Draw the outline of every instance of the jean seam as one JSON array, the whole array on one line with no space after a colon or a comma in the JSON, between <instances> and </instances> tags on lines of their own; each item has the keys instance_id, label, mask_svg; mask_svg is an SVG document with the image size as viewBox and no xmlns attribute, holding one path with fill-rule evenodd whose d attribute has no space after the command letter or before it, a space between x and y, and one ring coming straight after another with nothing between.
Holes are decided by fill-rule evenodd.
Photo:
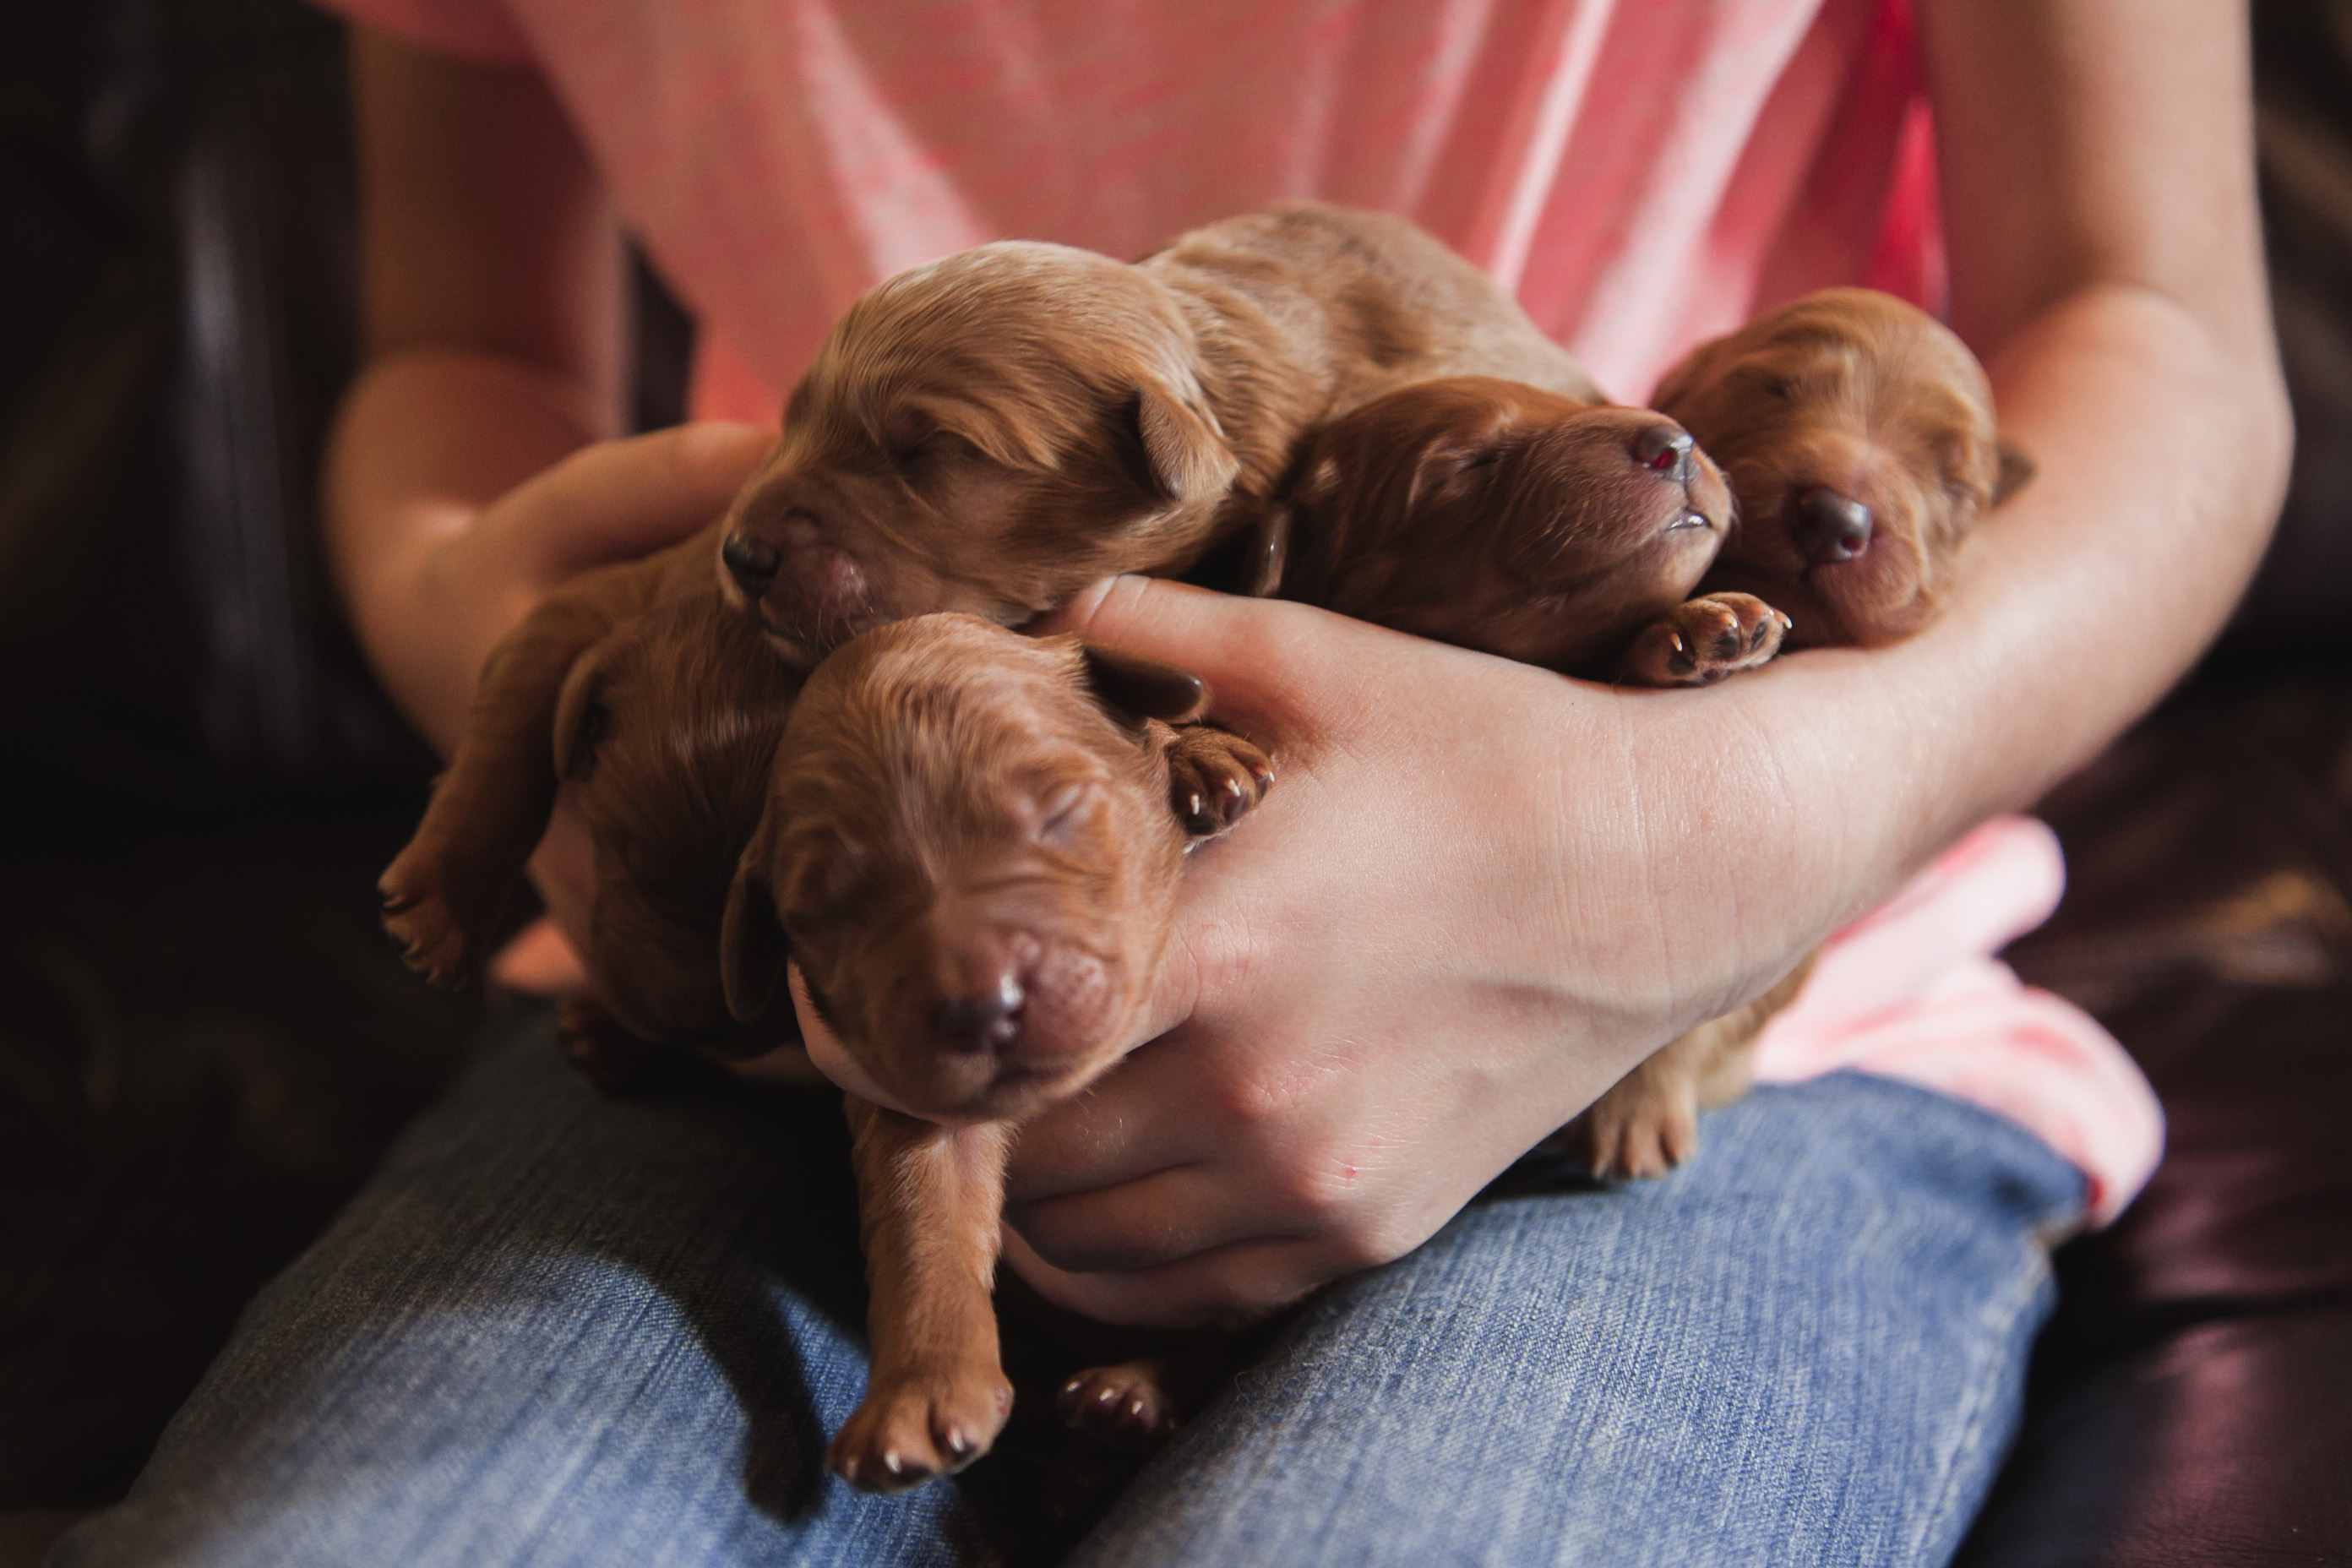
<instances>
[{"instance_id":1,"label":"jean seam","mask_svg":"<svg viewBox=\"0 0 2352 1568\"><path fill-rule=\"evenodd\" d=\"M1960 1510L1960 1479L1968 1459L1982 1449L1994 1411L2006 1403L2013 1391L2005 1379L1980 1383L1972 1390L1963 1417L1943 1458L1940 1480L1933 1504L1921 1512L1919 1524L1906 1553L1906 1561L1926 1563L1925 1548L1929 1539L1945 1532L1951 1520ZM1984 1316L1975 1346L1978 1352L2006 1342L2042 1293L2049 1272L2046 1259L2034 1248L2041 1266L2027 1272L2013 1293ZM1976 1510L1972 1507L1966 1511L1972 1518Z\"/></svg>"}]
</instances>

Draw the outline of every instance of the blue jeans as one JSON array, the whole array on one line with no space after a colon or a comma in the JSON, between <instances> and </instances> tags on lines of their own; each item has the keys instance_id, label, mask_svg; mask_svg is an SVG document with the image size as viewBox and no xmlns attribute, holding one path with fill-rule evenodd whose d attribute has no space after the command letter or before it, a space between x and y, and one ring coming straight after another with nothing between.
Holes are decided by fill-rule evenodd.
<instances>
[{"instance_id":1,"label":"blue jeans","mask_svg":"<svg viewBox=\"0 0 2352 1568\"><path fill-rule=\"evenodd\" d=\"M2022 1129L1967 1104L1895 1082L1843 1073L1800 1086L1762 1088L1704 1121L1698 1157L1667 1180L1602 1189L1526 1163L1410 1257L1318 1296L1129 1488L1067 1560L1077 1564L1868 1564L1943 1563L1951 1556L2014 1431L2028 1349L2053 1298L2044 1242L2079 1213L2080 1177ZM983 1563L1023 1558L1022 1533L980 1482L993 1463L897 1500L861 1497L824 1474L822 1444L860 1396L862 1280L840 1110L831 1097L713 1095L615 1103L571 1078L541 1022L508 1031L319 1243L259 1297L123 1504L86 1522L55 1548L50 1568L139 1563L502 1568L519 1564Z\"/></svg>"}]
</instances>

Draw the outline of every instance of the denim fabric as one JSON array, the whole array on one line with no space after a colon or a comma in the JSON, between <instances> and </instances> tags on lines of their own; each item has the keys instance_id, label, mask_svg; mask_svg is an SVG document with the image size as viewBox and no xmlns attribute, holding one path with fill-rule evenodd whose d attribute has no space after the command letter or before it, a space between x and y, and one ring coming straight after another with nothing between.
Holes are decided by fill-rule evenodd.
<instances>
[{"instance_id":1,"label":"denim fabric","mask_svg":"<svg viewBox=\"0 0 2352 1568\"><path fill-rule=\"evenodd\" d=\"M1320 1297L1130 1488L1072 1561L1086 1564L1937 1563L1948 1559L2014 1428L2026 1352L2052 1295L2042 1237L2071 1223L2082 1198L2075 1172L2019 1128L1966 1104L1891 1081L1841 1075L1754 1094L1706 1120L1698 1160L1666 1181L1605 1190L1528 1164L1412 1256ZM830 1097L719 1096L613 1103L572 1079L539 1026L509 1032L315 1247L258 1299L126 1501L60 1542L51 1568L137 1563L503 1568L520 1564L985 1563L1014 1557L1019 1538L960 1483L867 1500L823 1476L823 1443L860 1394L862 1278L840 1112Z\"/></svg>"}]
</instances>

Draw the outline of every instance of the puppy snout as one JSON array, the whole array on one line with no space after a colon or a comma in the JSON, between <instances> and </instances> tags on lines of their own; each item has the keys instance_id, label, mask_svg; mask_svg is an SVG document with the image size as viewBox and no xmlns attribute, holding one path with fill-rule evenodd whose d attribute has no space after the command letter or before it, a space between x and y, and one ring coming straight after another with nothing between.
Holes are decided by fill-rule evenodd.
<instances>
[{"instance_id":1,"label":"puppy snout","mask_svg":"<svg viewBox=\"0 0 2352 1568\"><path fill-rule=\"evenodd\" d=\"M1019 1036L1025 992L1018 977L1007 966L994 976L992 983L971 994L950 998L940 1005L931 1016L934 1028L956 1049L971 1052L999 1051L1011 1045Z\"/></svg>"},{"instance_id":2,"label":"puppy snout","mask_svg":"<svg viewBox=\"0 0 2352 1568\"><path fill-rule=\"evenodd\" d=\"M732 580L751 601L760 600L779 573L782 552L773 544L747 532L738 531L730 534L722 543L721 559Z\"/></svg>"},{"instance_id":3,"label":"puppy snout","mask_svg":"<svg viewBox=\"0 0 2352 1568\"><path fill-rule=\"evenodd\" d=\"M1867 552L1873 531L1873 517L1867 506L1826 487L1816 487L1804 491L1797 500L1794 531L1796 542L1810 563L1817 564L1852 561Z\"/></svg>"},{"instance_id":4,"label":"puppy snout","mask_svg":"<svg viewBox=\"0 0 2352 1568\"><path fill-rule=\"evenodd\" d=\"M1676 482L1687 484L1693 476L1695 443L1688 432L1672 423L1663 422L1644 426L1633 438L1632 453L1638 463Z\"/></svg>"}]
</instances>

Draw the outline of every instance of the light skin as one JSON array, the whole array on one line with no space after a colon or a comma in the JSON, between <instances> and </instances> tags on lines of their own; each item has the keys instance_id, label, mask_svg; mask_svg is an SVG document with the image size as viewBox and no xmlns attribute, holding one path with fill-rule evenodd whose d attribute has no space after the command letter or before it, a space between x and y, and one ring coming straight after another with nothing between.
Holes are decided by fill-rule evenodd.
<instances>
[{"instance_id":1,"label":"light skin","mask_svg":"<svg viewBox=\"0 0 2352 1568\"><path fill-rule=\"evenodd\" d=\"M1211 681L1221 718L1273 745L1280 781L1261 811L1189 866L1171 963L1135 1053L1091 1092L1024 1129L1011 1176L1007 1258L1049 1298L1111 1320L1181 1321L1262 1308L1414 1247L1497 1173L1666 1038L1754 994L1984 815L2027 804L2153 703L2218 629L2256 560L2284 485L2290 430L2269 329L2253 201L2242 15L2193 0L2069 0L2033 8L1921 0L1922 51L1937 116L1956 327L1990 366L2006 435L2040 460L2040 478L1985 525L1970 576L1942 620L1908 643L1868 653L1811 651L1706 691L1619 693L1289 606L1120 578L1080 595L1052 625L1188 667ZM445 751L455 741L482 656L536 595L590 563L645 552L714 516L769 446L767 431L709 426L616 442L622 368L616 223L560 110L530 71L466 66L367 36L355 46L366 175L368 363L336 426L327 486L331 550L362 639L402 708ZM559 921L581 930L585 837L562 819L536 866Z\"/></svg>"}]
</instances>

